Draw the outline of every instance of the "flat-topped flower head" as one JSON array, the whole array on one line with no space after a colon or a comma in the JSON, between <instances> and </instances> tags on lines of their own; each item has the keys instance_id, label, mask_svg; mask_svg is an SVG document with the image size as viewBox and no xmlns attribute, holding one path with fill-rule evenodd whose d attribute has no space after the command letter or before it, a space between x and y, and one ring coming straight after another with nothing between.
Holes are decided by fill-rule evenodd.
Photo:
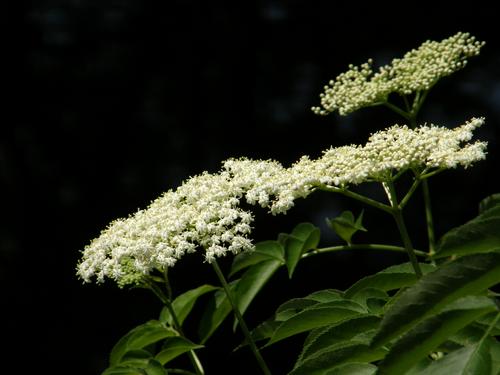
<instances>
[{"instance_id":1,"label":"flat-topped flower head","mask_svg":"<svg viewBox=\"0 0 500 375\"><path fill-rule=\"evenodd\" d=\"M292 207L296 199L306 197L320 187L336 187L343 188L371 181L385 182L390 180L395 173L411 169L417 171L455 168L459 166L466 168L476 162L485 158L486 142L465 143L472 139L473 131L484 123L484 118L475 118L454 129L432 125L422 126L412 130L406 126L395 125L387 129L374 133L364 146L358 145L343 146L326 150L320 158L314 159L304 156L292 166L263 180L246 193L252 196L261 196L267 198L258 202L265 207L269 207L272 214L284 213Z\"/></svg>"},{"instance_id":2,"label":"flat-topped flower head","mask_svg":"<svg viewBox=\"0 0 500 375\"><path fill-rule=\"evenodd\" d=\"M349 145L326 150L320 158L314 159L304 156L288 168L273 160L230 159L224 162L221 172L214 174L204 173L186 180L177 190L170 190L151 203L147 209L139 211L125 219L116 220L85 248L77 270L78 275L87 282L94 278L101 283L106 277L115 280L120 286L137 283L154 270L162 270L173 265L186 254L201 250L207 263L230 252L234 254L253 249L250 237L253 215L239 206L243 198L247 203L268 208L272 214L285 213L294 206L294 200L304 198L321 187L338 187L343 188L369 181L388 181L394 173L410 169L419 171L452 168L459 166L467 167L485 157L486 142L465 143L471 140L475 129L483 124L484 118L473 119L454 130L432 125L411 129L406 126L395 125L385 130L374 133L365 145Z\"/></svg>"},{"instance_id":3,"label":"flat-topped flower head","mask_svg":"<svg viewBox=\"0 0 500 375\"><path fill-rule=\"evenodd\" d=\"M210 262L217 257L224 256L228 251L236 254L242 251L251 249L253 246L248 236L251 231L252 215L238 206L241 188L233 184L228 172L217 174L204 173L189 179L175 191L169 191L151 203L147 209L139 211L127 218L115 221L85 248L82 259L78 266L77 273L87 283L95 276L100 283L107 277L115 280L120 285L135 283L155 269L162 270L175 264L184 254L194 252L199 248L204 249L205 260Z\"/></svg>"},{"instance_id":4,"label":"flat-topped flower head","mask_svg":"<svg viewBox=\"0 0 500 375\"><path fill-rule=\"evenodd\" d=\"M396 58L390 64L373 71L371 59L359 67L350 65L348 70L329 82L320 96L321 106L312 108L313 112L320 115L325 115L337 111L342 115L346 115L361 108L386 103L389 94L396 93L403 95L409 95L416 92L429 90L438 80L453 73L465 67L468 58L478 55L483 44L467 33L460 32L439 42L433 41L426 41L419 47L405 54L403 58Z\"/></svg>"}]
</instances>

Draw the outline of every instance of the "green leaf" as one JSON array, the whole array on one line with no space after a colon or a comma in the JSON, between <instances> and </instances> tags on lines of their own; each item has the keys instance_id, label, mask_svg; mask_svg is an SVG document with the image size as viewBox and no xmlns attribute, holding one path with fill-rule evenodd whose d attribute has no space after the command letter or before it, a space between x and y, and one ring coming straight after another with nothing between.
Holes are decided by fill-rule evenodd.
<instances>
[{"instance_id":1,"label":"green leaf","mask_svg":"<svg viewBox=\"0 0 500 375\"><path fill-rule=\"evenodd\" d=\"M319 303L309 307L292 316L288 319L282 322L274 332L270 340L265 346L268 346L286 338L319 327L334 323L355 315L367 312L360 305L352 301L343 300L324 303Z\"/></svg>"},{"instance_id":2,"label":"green leaf","mask_svg":"<svg viewBox=\"0 0 500 375\"><path fill-rule=\"evenodd\" d=\"M300 239L304 243L302 247L303 247L302 251L305 252L314 249L316 249L319 243L320 239L320 229L312 224L310 223L299 223L293 230L291 234L293 236Z\"/></svg>"},{"instance_id":3,"label":"green leaf","mask_svg":"<svg viewBox=\"0 0 500 375\"><path fill-rule=\"evenodd\" d=\"M366 307L372 312L379 313L389 298L388 294L384 291L380 289L370 287L361 290L355 294L351 299ZM376 312L372 311L370 310L376 310Z\"/></svg>"},{"instance_id":4,"label":"green leaf","mask_svg":"<svg viewBox=\"0 0 500 375\"><path fill-rule=\"evenodd\" d=\"M323 351L317 355L309 358L300 364L289 373L289 375L327 375L341 370L341 365L354 362L370 362L378 360L383 357L386 351L381 348L373 349L366 344L354 342L348 345ZM337 372L337 374L343 374L343 372Z\"/></svg>"},{"instance_id":5,"label":"green leaf","mask_svg":"<svg viewBox=\"0 0 500 375\"><path fill-rule=\"evenodd\" d=\"M500 374L500 343L496 340L492 338L490 338L490 354L492 361L492 368L491 375L496 375Z\"/></svg>"},{"instance_id":6,"label":"green leaf","mask_svg":"<svg viewBox=\"0 0 500 375\"><path fill-rule=\"evenodd\" d=\"M254 250L241 253L234 257L229 277L244 269L264 261L272 259L278 260L281 264L285 264L284 251L283 245L276 241L264 241L256 244Z\"/></svg>"},{"instance_id":7,"label":"green leaf","mask_svg":"<svg viewBox=\"0 0 500 375\"><path fill-rule=\"evenodd\" d=\"M172 337L166 339L161 351L154 358L162 365L164 365L173 359L182 354L191 350L202 348L203 346L194 343L182 337Z\"/></svg>"},{"instance_id":8,"label":"green leaf","mask_svg":"<svg viewBox=\"0 0 500 375\"><path fill-rule=\"evenodd\" d=\"M320 229L309 223L300 223L293 229L292 233L288 235L283 233L279 235L278 240L285 247L285 262L288 269L289 278L291 278L299 260L301 259L302 254L309 250L316 249L320 239Z\"/></svg>"},{"instance_id":9,"label":"green leaf","mask_svg":"<svg viewBox=\"0 0 500 375\"><path fill-rule=\"evenodd\" d=\"M300 260L303 253L304 244L305 244L302 240L297 237L291 235L287 235L285 242L285 260L288 271L289 278L291 278L299 260Z\"/></svg>"},{"instance_id":10,"label":"green leaf","mask_svg":"<svg viewBox=\"0 0 500 375\"><path fill-rule=\"evenodd\" d=\"M294 298L280 305L276 311L275 320L278 321L283 321L288 319L292 316L309 307L315 305L319 303L317 300L305 298Z\"/></svg>"},{"instance_id":11,"label":"green leaf","mask_svg":"<svg viewBox=\"0 0 500 375\"><path fill-rule=\"evenodd\" d=\"M349 244L351 244L351 239L354 234L359 231L368 231L363 227L362 222L364 212L363 210L357 219L355 219L352 211L343 211L338 217L331 219L327 219L327 223L339 236L341 238Z\"/></svg>"},{"instance_id":12,"label":"green leaf","mask_svg":"<svg viewBox=\"0 0 500 375\"><path fill-rule=\"evenodd\" d=\"M305 297L307 299L316 301L321 302L330 302L343 299L342 292L339 291L334 289L324 289L326 290L322 290L314 292Z\"/></svg>"},{"instance_id":13,"label":"green leaf","mask_svg":"<svg viewBox=\"0 0 500 375\"><path fill-rule=\"evenodd\" d=\"M464 296L480 293L500 281L500 254L496 253L478 254L462 257L452 262L445 264L433 272L425 275L415 284L404 292L392 306L388 309L380 326L380 330L374 339L373 345L382 345L410 329L424 319L444 308L448 304Z\"/></svg>"},{"instance_id":14,"label":"green leaf","mask_svg":"<svg viewBox=\"0 0 500 375\"><path fill-rule=\"evenodd\" d=\"M149 355L147 357L143 352L143 358L139 352L138 350L135 354L131 353L127 353L128 359L122 364L118 366L114 366L109 368L102 373L102 375L167 375L167 371L163 367L158 361L152 358L150 352L145 352ZM138 358L133 359L134 355Z\"/></svg>"},{"instance_id":15,"label":"green leaf","mask_svg":"<svg viewBox=\"0 0 500 375\"><path fill-rule=\"evenodd\" d=\"M489 312L497 310L494 302L486 297L481 297L469 296L458 300L447 306L445 310L440 313L425 320L410 330L393 345L384 360L379 365L380 374L395 375L403 374L436 349L452 335L479 317ZM476 372L482 374L490 373L489 372ZM455 372L447 372L450 374L455 374Z\"/></svg>"},{"instance_id":16,"label":"green leaf","mask_svg":"<svg viewBox=\"0 0 500 375\"><path fill-rule=\"evenodd\" d=\"M322 302L331 302L335 301L344 300L340 292L332 289L328 289L314 292L303 298L295 298L285 302L277 308L275 316L275 320L279 321L283 321L298 313L306 308L311 306L316 305Z\"/></svg>"},{"instance_id":17,"label":"green leaf","mask_svg":"<svg viewBox=\"0 0 500 375\"><path fill-rule=\"evenodd\" d=\"M464 224L451 230L442 237L438 243L436 249L436 253L433 257L436 259L453 255L460 256L471 254L489 252L500 249L500 205L498 199L500 199L500 194L482 200L480 207L480 213L478 216Z\"/></svg>"},{"instance_id":18,"label":"green leaf","mask_svg":"<svg viewBox=\"0 0 500 375\"><path fill-rule=\"evenodd\" d=\"M182 325L184 321L187 317L191 311L195 303L199 297L218 288L214 286L210 285L204 285L188 291L180 295L173 301L172 306L177 316L180 325ZM164 307L161 312L160 317L160 322L167 323L173 326L173 320L171 315L167 307Z\"/></svg>"},{"instance_id":19,"label":"green leaf","mask_svg":"<svg viewBox=\"0 0 500 375\"><path fill-rule=\"evenodd\" d=\"M271 318L258 325L255 329L250 332L251 336L254 341L255 342L270 338L274 333L281 322L275 320ZM249 343L245 337L245 340L233 350L235 351L247 345Z\"/></svg>"},{"instance_id":20,"label":"green leaf","mask_svg":"<svg viewBox=\"0 0 500 375\"><path fill-rule=\"evenodd\" d=\"M167 375L167 371L166 370L157 360L153 359L151 359L145 369L147 375Z\"/></svg>"},{"instance_id":21,"label":"green leaf","mask_svg":"<svg viewBox=\"0 0 500 375\"><path fill-rule=\"evenodd\" d=\"M414 284L417 279L411 263L406 263L395 266L392 266L377 273L363 278L354 284L345 292L344 296L347 298L351 298L362 290L368 288L375 288L384 291L388 291L397 289ZM421 270L424 274L429 272L435 270L435 267L429 264L424 263L420 263Z\"/></svg>"},{"instance_id":22,"label":"green leaf","mask_svg":"<svg viewBox=\"0 0 500 375\"><path fill-rule=\"evenodd\" d=\"M500 205L500 193L498 193L490 196L489 196L481 201L479 205L479 214L483 213L493 207Z\"/></svg>"},{"instance_id":23,"label":"green leaf","mask_svg":"<svg viewBox=\"0 0 500 375\"><path fill-rule=\"evenodd\" d=\"M490 351L490 340L483 340L482 342L469 346L464 347L458 350L452 352L439 359L428 364L429 365L418 372L419 375L450 375L448 374L459 375L492 374L496 375L498 373L492 372L492 359Z\"/></svg>"},{"instance_id":24,"label":"green leaf","mask_svg":"<svg viewBox=\"0 0 500 375\"><path fill-rule=\"evenodd\" d=\"M125 366L119 365L121 366L114 366L109 368L104 371L101 375L146 375L146 372L142 369L135 368L130 366Z\"/></svg>"},{"instance_id":25,"label":"green leaf","mask_svg":"<svg viewBox=\"0 0 500 375\"><path fill-rule=\"evenodd\" d=\"M272 259L254 265L247 270L236 285L234 289L233 294L237 302L237 304L241 314L243 315L252 301L265 284L266 284L282 263L278 260ZM235 330L238 324L237 318L235 320L233 326L233 330Z\"/></svg>"},{"instance_id":26,"label":"green leaf","mask_svg":"<svg viewBox=\"0 0 500 375\"><path fill-rule=\"evenodd\" d=\"M346 364L338 366L333 369L326 372L326 375L372 375L376 373L377 367L374 365L366 363L346 363Z\"/></svg>"},{"instance_id":27,"label":"green leaf","mask_svg":"<svg viewBox=\"0 0 500 375\"><path fill-rule=\"evenodd\" d=\"M162 323L152 319L151 321L136 327L130 331L117 342L117 343L113 348L110 355L110 365L114 366L119 364L123 356L128 352L133 350L142 349L147 346L163 339L167 337L176 335L175 331L167 327Z\"/></svg>"},{"instance_id":28,"label":"green leaf","mask_svg":"<svg viewBox=\"0 0 500 375\"><path fill-rule=\"evenodd\" d=\"M200 340L203 345L206 342L230 313L232 309L231 305L223 289L219 289L211 297L202 317L200 323L199 330ZM239 279L229 283L231 291L232 289L233 291Z\"/></svg>"},{"instance_id":29,"label":"green leaf","mask_svg":"<svg viewBox=\"0 0 500 375\"><path fill-rule=\"evenodd\" d=\"M153 355L149 351L141 349L136 350L132 350L125 353L121 359L120 365L124 365L138 368L142 368L146 367L149 360L153 358Z\"/></svg>"},{"instance_id":30,"label":"green leaf","mask_svg":"<svg viewBox=\"0 0 500 375\"><path fill-rule=\"evenodd\" d=\"M341 342L348 342L358 335L377 328L381 318L371 315L364 315L362 316L355 316L330 325L313 330L308 336L304 344L303 349L297 361L297 364L329 347L333 347Z\"/></svg>"}]
</instances>

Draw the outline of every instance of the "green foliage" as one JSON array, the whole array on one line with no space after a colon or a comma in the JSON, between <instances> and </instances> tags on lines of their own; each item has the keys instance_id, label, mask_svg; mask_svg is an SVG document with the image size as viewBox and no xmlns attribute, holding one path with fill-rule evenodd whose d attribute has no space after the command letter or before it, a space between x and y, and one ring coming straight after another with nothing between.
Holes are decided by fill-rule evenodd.
<instances>
[{"instance_id":1,"label":"green foliage","mask_svg":"<svg viewBox=\"0 0 500 375\"><path fill-rule=\"evenodd\" d=\"M430 254L415 251L422 258L417 261L401 212L422 181L441 171L435 164L416 165L412 164L399 171L390 169L370 177L370 181L380 182L388 195L391 206L349 190L348 184L335 186L311 182L307 189L325 190L343 194L381 210L395 217L404 247L370 244L365 247L407 252L413 262L394 265L374 274L362 278L344 291L325 289L283 302L275 309L275 313L248 333L245 323L234 319L233 330L239 323L246 338L236 349L249 345L264 372L269 375L254 342L264 343L263 349L273 345L285 345L288 338L304 335L305 341L290 375L399 375L500 374L500 344L496 338L500 333L500 315L497 294L488 289L500 283L500 194L494 194L480 202L478 216L443 235L434 250L432 221L427 182L423 181ZM359 231L367 232L362 223L364 211L356 218L351 211L344 211L337 218L327 219L328 225L347 245L319 249L320 229L309 223L300 223L289 233L281 233L276 240L256 243L254 251L241 253L233 259L227 283L216 262L214 266L223 288L205 284L181 294L171 302L156 286L165 281L160 276L148 275L149 286L160 298L165 305L158 320L152 320L133 329L118 341L110 354L110 366L102 375L165 375L169 371L164 366L179 356L189 353L197 374L202 374L193 352L203 347L185 337L182 327L186 322L199 321L198 332L203 345L223 323L236 305L235 318L241 319L259 293L281 268L291 279L302 258L334 250L357 249L365 245L352 246L352 238ZM399 91L404 108L390 102L387 95L371 105L385 105L404 117L411 127L416 126L416 116L433 82L414 92ZM404 173L413 173L414 183L404 196L395 190L396 181ZM370 63L360 70L352 66L352 72L340 83L353 86L353 78L371 73ZM208 302L200 319L187 319L201 296ZM460 33L449 41L471 43L476 55L481 45L466 34ZM437 50L430 53L426 46L423 51L441 64L442 60ZM412 66L417 52L413 51L404 67ZM367 93L355 91L350 100L355 101ZM396 82L396 70L385 73ZM124 259L125 265L133 266L132 259ZM457 140L468 138L466 130ZM428 68L428 61L422 61L423 68ZM460 163L468 158L461 154ZM457 59L465 52L459 49ZM414 272L419 266L423 274Z\"/></svg>"},{"instance_id":2,"label":"green foliage","mask_svg":"<svg viewBox=\"0 0 500 375\"><path fill-rule=\"evenodd\" d=\"M361 212L357 219L355 219L353 213L350 211L343 211L338 217L331 219L326 220L331 229L335 231L339 236L341 238L349 244L351 244L351 239L354 234L359 231L368 231L363 227L362 223L364 211Z\"/></svg>"},{"instance_id":3,"label":"green foliage","mask_svg":"<svg viewBox=\"0 0 500 375\"><path fill-rule=\"evenodd\" d=\"M182 325L184 321L191 311L194 305L198 298L205 294L217 289L217 287L209 285L204 285L188 291L182 294L175 299L172 303L172 307L176 314L179 324ZM173 325L173 318L168 308L164 307L161 312L159 320L164 323L171 325Z\"/></svg>"},{"instance_id":4,"label":"green foliage","mask_svg":"<svg viewBox=\"0 0 500 375\"><path fill-rule=\"evenodd\" d=\"M500 249L500 194L495 194L482 201L480 205L480 214L470 221L450 231L442 237L436 250L435 259L451 256L461 256L471 254L488 252Z\"/></svg>"},{"instance_id":5,"label":"green foliage","mask_svg":"<svg viewBox=\"0 0 500 375\"><path fill-rule=\"evenodd\" d=\"M129 332L119 340L112 350L110 356L110 365L113 366L118 365L126 354L131 351L143 349L150 345L168 337L176 335L175 331L159 321L153 320L136 327Z\"/></svg>"}]
</instances>

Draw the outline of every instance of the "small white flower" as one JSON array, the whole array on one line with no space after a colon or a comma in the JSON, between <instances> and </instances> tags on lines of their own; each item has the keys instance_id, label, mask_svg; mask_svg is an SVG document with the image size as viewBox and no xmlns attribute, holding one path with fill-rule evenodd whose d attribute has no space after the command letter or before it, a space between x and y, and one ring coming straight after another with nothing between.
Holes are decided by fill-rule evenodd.
<instances>
[{"instance_id":1,"label":"small white flower","mask_svg":"<svg viewBox=\"0 0 500 375\"><path fill-rule=\"evenodd\" d=\"M320 96L321 106L312 108L313 112L320 115L326 115L332 112L338 111L340 115L346 115L361 108L386 102L390 93L397 93L403 95L408 95L415 92L429 90L438 80L455 72L465 67L468 58L478 55L483 44L467 33L460 32L439 42L433 41L426 41L419 47L405 54L403 58L396 58L388 65L379 68L377 72L373 72L371 59L359 67L350 65L348 70L329 82Z\"/></svg>"},{"instance_id":2,"label":"small white flower","mask_svg":"<svg viewBox=\"0 0 500 375\"><path fill-rule=\"evenodd\" d=\"M234 254L253 249L250 238L253 215L239 207L240 200L267 207L272 214L285 213L294 206L295 199L308 197L318 186L345 187L375 180L382 182L387 181L393 173L411 168L416 170L454 168L459 166L468 167L475 162L485 158L486 142L465 143L472 139L473 131L484 123L484 119L478 117L455 129L449 129L432 125L411 129L406 126L396 125L373 134L364 146L353 145L327 149L317 160L305 156L287 169L277 162L245 159L231 159L223 163L223 169L217 174L204 173L187 179L176 191L170 190L151 203L147 209L139 211L125 219L116 220L84 249L82 258L77 268L78 275L87 283L95 277L98 282L103 282L105 278L112 278L121 286L135 283L155 269L162 270L166 267L172 267L181 257L198 249L205 249L205 261L210 262L230 252Z\"/></svg>"}]
</instances>

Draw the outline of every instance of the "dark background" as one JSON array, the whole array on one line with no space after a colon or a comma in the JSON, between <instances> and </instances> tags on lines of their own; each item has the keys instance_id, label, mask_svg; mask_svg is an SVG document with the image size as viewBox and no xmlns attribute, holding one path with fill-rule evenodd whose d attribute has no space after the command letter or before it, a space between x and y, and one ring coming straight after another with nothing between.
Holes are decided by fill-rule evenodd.
<instances>
[{"instance_id":1,"label":"dark background","mask_svg":"<svg viewBox=\"0 0 500 375\"><path fill-rule=\"evenodd\" d=\"M2 341L9 346L1 366L16 365L15 373L98 374L105 368L109 351L118 338L135 325L156 317L160 306L153 296L142 290L119 290L114 284L84 285L74 276L81 249L113 219L127 215L185 179L204 170L216 172L222 160L232 156L275 158L287 164L306 154L317 156L329 146L364 142L370 133L401 120L382 108L365 109L347 117L316 117L308 108L318 104L323 85L352 63L359 64L372 56L380 65L429 39L441 39L464 30L487 42L480 56L471 60L468 68L443 81L431 92L420 119L454 127L472 116L487 116L487 123L477 134L490 142L488 159L468 171L450 171L430 180L438 235L476 215L478 200L500 190L497 183L499 155L500 93L500 46L496 12L476 1L465 8L401 2L396 8L380 3L375 7L357 3L325 1L259 1L236 5L199 1L38 0L9 10L8 20L13 21L8 37L16 66L5 74L16 83L8 93L9 100L0 141L0 176L3 193L0 244L0 280L4 313ZM302 262L291 283L281 270L248 311L250 327L263 320L284 300L323 288L345 288L362 276L406 259L392 254L359 252L331 254ZM333 217L345 208L360 212L361 206L342 197L320 194L300 203L287 216L269 217L257 210L255 240L273 239L281 231L290 231L299 221L310 221L322 227L324 245L337 241L324 225L324 216ZM241 337L232 335L230 324L225 324L201 353L208 374L224 373L255 374L259 372L248 352L230 353ZM171 272L176 293L206 282L217 282L199 255L184 258ZM369 232L358 237L358 241L399 243L395 227L384 215L367 208L364 221ZM286 373L297 354L300 339L262 351L276 374ZM407 216L416 247L426 246L418 194ZM186 330L196 339L195 325L202 309L197 309ZM364 185L361 190L379 199L385 198L379 189ZM225 259L221 265L228 267L231 259Z\"/></svg>"}]
</instances>

